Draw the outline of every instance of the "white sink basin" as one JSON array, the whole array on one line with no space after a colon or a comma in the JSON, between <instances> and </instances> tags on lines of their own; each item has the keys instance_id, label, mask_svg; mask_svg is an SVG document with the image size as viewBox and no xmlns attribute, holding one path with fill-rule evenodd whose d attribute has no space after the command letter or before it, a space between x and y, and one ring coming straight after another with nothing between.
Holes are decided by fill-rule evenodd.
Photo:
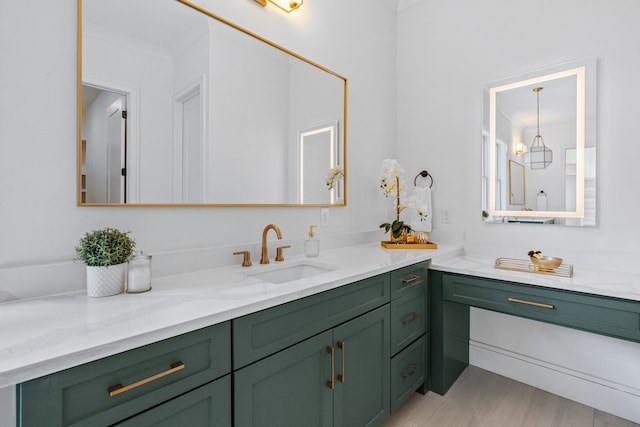
<instances>
[{"instance_id":1,"label":"white sink basin","mask_svg":"<svg viewBox=\"0 0 640 427\"><path fill-rule=\"evenodd\" d=\"M289 263L285 261L285 263L271 266L259 267L259 270L244 273L244 274L267 282L279 284L315 276L337 270L337 267L308 260L302 260Z\"/></svg>"}]
</instances>

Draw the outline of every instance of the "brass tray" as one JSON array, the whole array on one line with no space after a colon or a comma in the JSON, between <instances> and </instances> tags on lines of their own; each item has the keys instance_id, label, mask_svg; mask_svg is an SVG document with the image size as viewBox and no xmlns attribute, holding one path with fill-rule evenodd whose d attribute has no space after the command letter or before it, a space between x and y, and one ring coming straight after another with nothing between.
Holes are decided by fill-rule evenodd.
<instances>
[{"instance_id":1,"label":"brass tray","mask_svg":"<svg viewBox=\"0 0 640 427\"><path fill-rule=\"evenodd\" d=\"M381 246L387 249L437 249L438 247L437 243L430 242L426 243L397 243L390 241L381 241Z\"/></svg>"},{"instance_id":2,"label":"brass tray","mask_svg":"<svg viewBox=\"0 0 640 427\"><path fill-rule=\"evenodd\" d=\"M573 277L573 265L562 264L556 268L552 269L546 269L538 267L528 260L515 259L511 258L497 258L495 262L495 268L507 270L527 272L541 274L552 275L564 277Z\"/></svg>"}]
</instances>

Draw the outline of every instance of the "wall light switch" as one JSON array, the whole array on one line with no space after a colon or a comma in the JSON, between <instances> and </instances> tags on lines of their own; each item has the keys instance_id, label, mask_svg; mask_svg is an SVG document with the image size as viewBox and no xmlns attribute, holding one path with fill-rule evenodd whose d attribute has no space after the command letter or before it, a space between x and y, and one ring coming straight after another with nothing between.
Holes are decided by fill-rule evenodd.
<instances>
[{"instance_id":1,"label":"wall light switch","mask_svg":"<svg viewBox=\"0 0 640 427\"><path fill-rule=\"evenodd\" d=\"M323 227L328 227L329 225L329 209L327 208L322 208L320 211L320 225Z\"/></svg>"}]
</instances>

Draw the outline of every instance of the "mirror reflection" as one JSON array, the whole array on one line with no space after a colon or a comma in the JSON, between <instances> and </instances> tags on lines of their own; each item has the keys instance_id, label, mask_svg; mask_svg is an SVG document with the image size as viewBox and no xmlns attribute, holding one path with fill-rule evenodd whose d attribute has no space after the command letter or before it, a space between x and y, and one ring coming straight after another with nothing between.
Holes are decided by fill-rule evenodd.
<instances>
[{"instance_id":1,"label":"mirror reflection","mask_svg":"<svg viewBox=\"0 0 640 427\"><path fill-rule=\"evenodd\" d=\"M78 0L81 7L82 50L79 83L83 99L79 109L79 203L89 205L117 204L130 205L316 205L345 204L344 176L346 140L346 79L335 73L232 24L187 1L127 0ZM326 183L328 174L339 165L343 173L330 190Z\"/></svg>"},{"instance_id":2,"label":"mirror reflection","mask_svg":"<svg viewBox=\"0 0 640 427\"><path fill-rule=\"evenodd\" d=\"M485 86L483 145L483 216L485 221L502 223L515 222L573 225L595 225L595 59L590 58L536 71L490 83Z\"/></svg>"},{"instance_id":3,"label":"mirror reflection","mask_svg":"<svg viewBox=\"0 0 640 427\"><path fill-rule=\"evenodd\" d=\"M510 205L525 205L525 171L524 166L510 159L509 164L509 172L510 170L509 178L510 200Z\"/></svg>"}]
</instances>

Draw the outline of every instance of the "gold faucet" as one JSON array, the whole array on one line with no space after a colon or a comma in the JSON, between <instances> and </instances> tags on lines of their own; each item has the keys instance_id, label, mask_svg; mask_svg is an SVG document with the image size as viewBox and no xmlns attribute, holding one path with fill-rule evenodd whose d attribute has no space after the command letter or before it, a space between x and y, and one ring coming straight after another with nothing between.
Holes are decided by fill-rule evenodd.
<instances>
[{"instance_id":1,"label":"gold faucet","mask_svg":"<svg viewBox=\"0 0 640 427\"><path fill-rule=\"evenodd\" d=\"M260 264L267 264L269 263L267 243L267 235L269 230L272 229L275 231L278 239L282 239L281 229L275 224L269 224L264 228L262 236L262 242L261 255ZM281 258L281 252L278 254Z\"/></svg>"}]
</instances>

